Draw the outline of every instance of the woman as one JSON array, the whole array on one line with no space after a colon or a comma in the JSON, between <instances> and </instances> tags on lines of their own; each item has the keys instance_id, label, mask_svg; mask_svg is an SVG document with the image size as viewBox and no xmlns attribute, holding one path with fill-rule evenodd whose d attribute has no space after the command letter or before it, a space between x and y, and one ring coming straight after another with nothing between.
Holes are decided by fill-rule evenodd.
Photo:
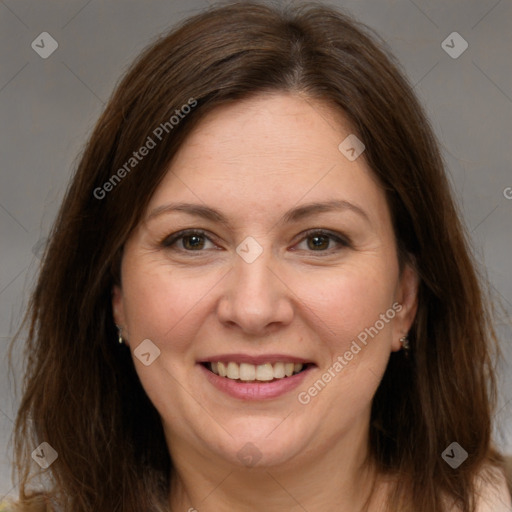
<instances>
[{"instance_id":1,"label":"woman","mask_svg":"<svg viewBox=\"0 0 512 512\"><path fill-rule=\"evenodd\" d=\"M16 424L16 448L20 487L19 510L106 511L220 510L463 511L507 510L511 503L502 475L503 459L491 443L491 420L496 393L492 360L495 336L432 131L409 85L366 28L328 8L310 4L289 12L245 2L214 9L192 18L144 52L119 85L94 130L60 210L30 307L26 385ZM41 469L46 491L31 492L31 472Z\"/></svg>"}]
</instances>

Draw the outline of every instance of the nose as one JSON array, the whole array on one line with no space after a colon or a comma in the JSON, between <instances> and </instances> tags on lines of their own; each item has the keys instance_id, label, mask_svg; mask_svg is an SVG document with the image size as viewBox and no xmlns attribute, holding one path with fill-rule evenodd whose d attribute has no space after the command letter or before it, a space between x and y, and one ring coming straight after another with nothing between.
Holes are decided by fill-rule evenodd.
<instances>
[{"instance_id":1,"label":"nose","mask_svg":"<svg viewBox=\"0 0 512 512\"><path fill-rule=\"evenodd\" d=\"M232 270L226 277L222 296L218 304L217 314L219 319L224 325L232 327L236 326L244 332L253 335L263 335L289 324L292 320L294 314L293 301L293 294L283 278L279 274L277 266L272 264L272 255L265 251L255 261L248 263L237 255Z\"/></svg>"}]
</instances>

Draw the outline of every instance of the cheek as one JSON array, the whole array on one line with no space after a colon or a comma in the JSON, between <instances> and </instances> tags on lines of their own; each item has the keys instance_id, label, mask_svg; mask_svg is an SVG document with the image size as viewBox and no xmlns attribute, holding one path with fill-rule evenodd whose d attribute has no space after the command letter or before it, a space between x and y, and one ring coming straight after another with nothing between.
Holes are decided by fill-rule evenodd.
<instances>
[{"instance_id":1,"label":"cheek","mask_svg":"<svg viewBox=\"0 0 512 512\"><path fill-rule=\"evenodd\" d=\"M334 338L338 344L345 344L350 341L366 328L373 326L380 316L390 309L393 302L395 283L393 279L394 273L393 267L386 267L378 262L368 265L348 266L336 270L332 269L316 273L312 272L308 273L308 277L297 280L297 294L305 305L313 312L326 333L330 333L330 338Z\"/></svg>"},{"instance_id":2,"label":"cheek","mask_svg":"<svg viewBox=\"0 0 512 512\"><path fill-rule=\"evenodd\" d=\"M300 400L309 400L308 405L315 414L321 415L327 428L337 429L341 425L348 425L358 420L368 409L384 372L389 358L390 350L392 318L396 315L393 307L394 291L393 270L388 268L385 278L382 273L383 266L377 264L370 267L346 268L337 273L332 273L324 280L318 276L309 278L302 291L305 306L304 311L311 310L310 317L317 327L316 334L324 352L328 357L321 358L320 370L313 385L301 389ZM381 320L382 314L386 315L386 321Z\"/></svg>"},{"instance_id":3,"label":"cheek","mask_svg":"<svg viewBox=\"0 0 512 512\"><path fill-rule=\"evenodd\" d=\"M186 278L177 271L167 266L159 264L152 266L138 266L137 271L127 272L123 285L128 330L131 336L140 340L147 338L153 340L162 350L183 351L187 345L186 341L195 329L199 329L200 323L194 320L201 308L202 301L216 282L214 276L206 275L202 278ZM167 342L172 339L172 345Z\"/></svg>"}]
</instances>

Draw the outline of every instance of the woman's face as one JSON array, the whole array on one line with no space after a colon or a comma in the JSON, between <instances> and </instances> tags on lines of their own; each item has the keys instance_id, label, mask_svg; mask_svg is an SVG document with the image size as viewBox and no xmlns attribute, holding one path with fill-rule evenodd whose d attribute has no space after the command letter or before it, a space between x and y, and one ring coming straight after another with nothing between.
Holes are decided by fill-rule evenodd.
<instances>
[{"instance_id":1,"label":"woman's face","mask_svg":"<svg viewBox=\"0 0 512 512\"><path fill-rule=\"evenodd\" d=\"M216 460L223 463L271 466L293 464L340 449L343 443L355 446L367 439L371 402L392 351L400 350L399 338L407 333L415 312L416 278L408 266L400 276L391 220L384 194L375 181L362 155L354 160L353 138L340 145L352 132L349 124L325 105L290 94L263 95L217 109L205 117L183 145L151 200L144 219L126 243L122 264L122 286L114 289L113 302L116 324L121 325L143 387L160 414L173 460L193 457L196 462Z\"/></svg>"}]
</instances>

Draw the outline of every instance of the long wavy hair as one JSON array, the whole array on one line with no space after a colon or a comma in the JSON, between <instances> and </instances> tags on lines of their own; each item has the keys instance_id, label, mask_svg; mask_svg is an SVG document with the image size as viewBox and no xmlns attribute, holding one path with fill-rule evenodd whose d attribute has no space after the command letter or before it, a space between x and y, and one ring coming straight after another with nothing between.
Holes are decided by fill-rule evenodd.
<instances>
[{"instance_id":1,"label":"long wavy hair","mask_svg":"<svg viewBox=\"0 0 512 512\"><path fill-rule=\"evenodd\" d=\"M401 262L412 263L419 277L418 311L410 332L410 358L394 352L373 401L369 438L371 459L380 474L399 476L388 500L389 510L445 511L443 496L454 501L463 512L475 511L475 477L483 466L501 466L502 458L491 442L491 421L497 394L493 354L499 352L492 324L492 310L481 285L433 132L410 84L383 43L370 29L340 12L318 4L279 8L247 1L214 7L190 18L152 44L137 59L116 88L85 147L53 227L22 328L13 343L25 342L26 360L23 393L16 421L14 443L20 510L61 510L67 512L166 511L173 470L160 418L141 385L134 368L129 348L118 345L111 304L111 288L119 282L123 245L140 220L151 197L190 131L214 108L268 91L288 93L327 103L345 115L366 147L364 157L386 193ZM59 453L56 461L43 472L30 457L33 449L45 440ZM124 173L119 172L153 133L165 121L168 128L148 154ZM454 470L441 457L443 450L455 440L470 454L461 466ZM170 128L169 120L184 104L195 105ZM35 484L42 476L46 487L41 491Z\"/></svg>"}]
</instances>

